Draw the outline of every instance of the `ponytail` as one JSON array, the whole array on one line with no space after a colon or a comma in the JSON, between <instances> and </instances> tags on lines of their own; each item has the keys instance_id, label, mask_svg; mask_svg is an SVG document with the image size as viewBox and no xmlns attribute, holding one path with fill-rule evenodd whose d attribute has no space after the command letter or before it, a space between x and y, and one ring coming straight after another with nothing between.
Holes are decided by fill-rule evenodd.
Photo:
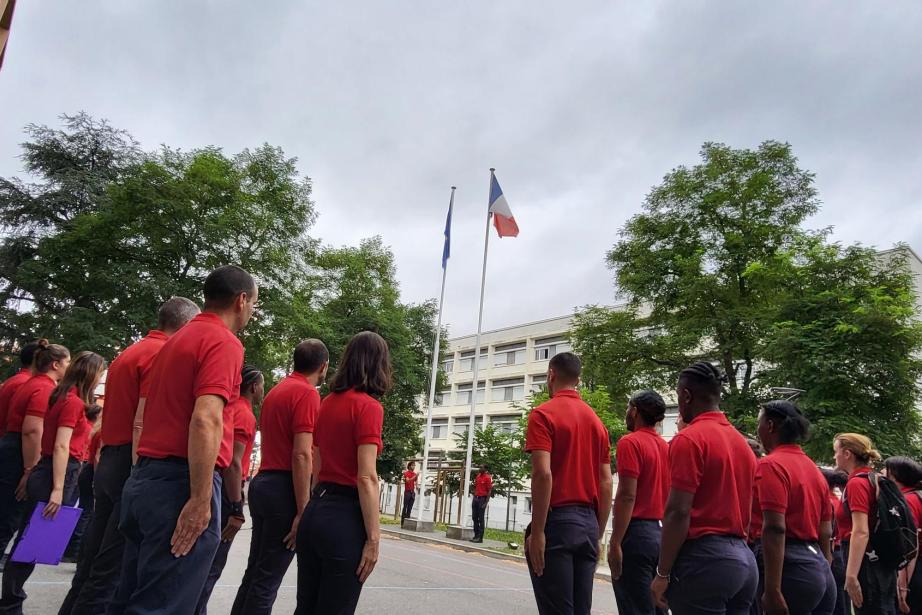
<instances>
[{"instance_id":1,"label":"ponytail","mask_svg":"<svg viewBox=\"0 0 922 615\"><path fill-rule=\"evenodd\" d=\"M834 442L838 442L841 449L850 451L859 462L868 465L878 462L882 459L881 455L873 446L871 441L868 437L861 434L853 433L839 433L834 438Z\"/></svg>"}]
</instances>

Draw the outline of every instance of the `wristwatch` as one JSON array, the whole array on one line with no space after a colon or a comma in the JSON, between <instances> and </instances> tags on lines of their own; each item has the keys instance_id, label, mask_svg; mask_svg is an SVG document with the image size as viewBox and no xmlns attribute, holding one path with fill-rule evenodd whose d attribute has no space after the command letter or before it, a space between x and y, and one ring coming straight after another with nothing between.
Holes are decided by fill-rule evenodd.
<instances>
[{"instance_id":1,"label":"wristwatch","mask_svg":"<svg viewBox=\"0 0 922 615\"><path fill-rule=\"evenodd\" d=\"M244 519L243 508L243 504L241 500L237 502L229 502L229 512L230 516L239 517L237 518Z\"/></svg>"}]
</instances>

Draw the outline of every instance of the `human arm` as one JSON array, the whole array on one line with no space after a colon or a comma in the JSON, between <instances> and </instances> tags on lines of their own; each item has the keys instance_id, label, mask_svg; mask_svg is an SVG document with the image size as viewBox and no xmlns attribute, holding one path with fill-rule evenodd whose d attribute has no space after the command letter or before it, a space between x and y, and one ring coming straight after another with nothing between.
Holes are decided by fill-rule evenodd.
<instances>
[{"instance_id":1,"label":"human arm","mask_svg":"<svg viewBox=\"0 0 922 615\"><path fill-rule=\"evenodd\" d=\"M868 513L852 510L851 512L852 526L846 571L845 589L855 606L860 609L863 604L863 596L858 577L859 572L869 540L869 534Z\"/></svg>"},{"instance_id":2,"label":"human arm","mask_svg":"<svg viewBox=\"0 0 922 615\"><path fill-rule=\"evenodd\" d=\"M531 454L532 468L532 514L531 531L526 543L526 554L530 565L536 576L542 576L544 571L545 530L550 504L553 482L553 478L551 470L551 455L549 451L541 450L533 450Z\"/></svg>"},{"instance_id":3,"label":"human arm","mask_svg":"<svg viewBox=\"0 0 922 615\"><path fill-rule=\"evenodd\" d=\"M44 420L42 417L27 414L24 418L22 425L21 439L22 445L22 458L24 471L16 491L16 496L17 500L22 501L26 499L26 483L31 472L40 459Z\"/></svg>"},{"instance_id":4,"label":"human arm","mask_svg":"<svg viewBox=\"0 0 922 615\"><path fill-rule=\"evenodd\" d=\"M298 527L304 510L310 498L312 479L312 467L313 433L295 433L292 453L292 474L296 504L296 514L289 532L284 539L288 549L294 551L296 547L296 539Z\"/></svg>"},{"instance_id":5,"label":"human arm","mask_svg":"<svg viewBox=\"0 0 922 615\"><path fill-rule=\"evenodd\" d=\"M52 490L47 503L43 511L43 517L53 519L63 504L63 495L66 472L70 453L70 444L73 431L73 427L61 426L57 429L52 457Z\"/></svg>"},{"instance_id":6,"label":"human arm","mask_svg":"<svg viewBox=\"0 0 922 615\"><path fill-rule=\"evenodd\" d=\"M364 583L374 569L378 558L380 535L378 503L379 493L379 483L376 468L376 462L378 450L377 444L360 444L357 448L357 458L358 466L357 487L366 535L366 540L362 553L360 564L356 572L360 582Z\"/></svg>"},{"instance_id":7,"label":"human arm","mask_svg":"<svg viewBox=\"0 0 922 615\"><path fill-rule=\"evenodd\" d=\"M629 524L631 520L636 498L637 477L619 476L619 482L614 502L612 533L608 553L608 561L613 582L621 577L623 556L621 546Z\"/></svg>"},{"instance_id":8,"label":"human arm","mask_svg":"<svg viewBox=\"0 0 922 615\"><path fill-rule=\"evenodd\" d=\"M656 604L661 608L668 608L665 598L665 592L668 586L671 571L680 550L686 540L689 528L691 511L694 494L673 487L669 493L664 514L660 551L656 574L651 589Z\"/></svg>"},{"instance_id":9,"label":"human arm","mask_svg":"<svg viewBox=\"0 0 922 615\"><path fill-rule=\"evenodd\" d=\"M897 584L897 589L898 607L901 613L909 614L911 611L907 601L909 589L909 584L912 578L918 559L918 557L912 559L906 567L898 571Z\"/></svg>"},{"instance_id":10,"label":"human arm","mask_svg":"<svg viewBox=\"0 0 922 615\"><path fill-rule=\"evenodd\" d=\"M144 411L146 403L146 398L141 397L139 400L133 421L132 442L132 462L137 464L137 452L139 440L143 429Z\"/></svg>"},{"instance_id":11,"label":"human arm","mask_svg":"<svg viewBox=\"0 0 922 615\"><path fill-rule=\"evenodd\" d=\"M613 481L610 462L599 463L599 501L596 513L599 528L598 532L599 540L601 540L607 527L608 521L612 506L612 497Z\"/></svg>"},{"instance_id":12,"label":"human arm","mask_svg":"<svg viewBox=\"0 0 922 615\"><path fill-rule=\"evenodd\" d=\"M827 520L820 523L819 532L820 547L824 557L830 564L832 560L832 553L831 548L833 531L831 521Z\"/></svg>"},{"instance_id":13,"label":"human arm","mask_svg":"<svg viewBox=\"0 0 922 615\"><path fill-rule=\"evenodd\" d=\"M242 505L243 496L242 491L242 462L246 447L246 443L235 440L233 444L233 455L229 466L224 470L222 484L229 503ZM227 525L223 528L221 537L223 542L232 542L245 520L241 511L240 515L231 514L228 518Z\"/></svg>"},{"instance_id":14,"label":"human arm","mask_svg":"<svg viewBox=\"0 0 922 615\"><path fill-rule=\"evenodd\" d=\"M322 467L322 460L320 450L318 447L314 446L312 449L312 456L311 489L313 489L319 482L319 477Z\"/></svg>"},{"instance_id":15,"label":"human arm","mask_svg":"<svg viewBox=\"0 0 922 615\"><path fill-rule=\"evenodd\" d=\"M764 566L764 593L761 598L764 611L768 615L784 615L788 614L788 608L781 591L782 570L784 558L786 525L784 513L768 510L763 510L762 542Z\"/></svg>"}]
</instances>

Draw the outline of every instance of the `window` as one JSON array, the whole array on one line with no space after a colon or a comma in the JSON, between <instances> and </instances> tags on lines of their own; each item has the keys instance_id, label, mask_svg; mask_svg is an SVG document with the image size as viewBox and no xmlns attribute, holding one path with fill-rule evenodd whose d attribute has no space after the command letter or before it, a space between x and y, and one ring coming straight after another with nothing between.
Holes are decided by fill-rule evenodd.
<instances>
[{"instance_id":1,"label":"window","mask_svg":"<svg viewBox=\"0 0 922 615\"><path fill-rule=\"evenodd\" d=\"M472 383L466 383L464 384L459 384L457 390L457 395L455 401L455 405L468 405L471 403ZM483 403L485 399L485 381L479 381L476 396L476 403Z\"/></svg>"},{"instance_id":2,"label":"window","mask_svg":"<svg viewBox=\"0 0 922 615\"><path fill-rule=\"evenodd\" d=\"M524 378L514 378L516 379L497 380L493 380L491 384L491 401L496 402L509 402L520 401L524 399Z\"/></svg>"},{"instance_id":3,"label":"window","mask_svg":"<svg viewBox=\"0 0 922 615\"><path fill-rule=\"evenodd\" d=\"M473 350L461 352L459 364L459 372L465 372L473 370L475 351ZM488 348L484 347L481 349L479 369L485 369L487 366L488 352Z\"/></svg>"},{"instance_id":4,"label":"window","mask_svg":"<svg viewBox=\"0 0 922 615\"><path fill-rule=\"evenodd\" d=\"M444 419L433 419L431 426L431 439L435 440L440 439L444 439L448 437L448 418Z\"/></svg>"},{"instance_id":5,"label":"window","mask_svg":"<svg viewBox=\"0 0 922 615\"><path fill-rule=\"evenodd\" d=\"M494 366L498 366L517 365L525 362L525 342L494 347Z\"/></svg>"},{"instance_id":6,"label":"window","mask_svg":"<svg viewBox=\"0 0 922 615\"><path fill-rule=\"evenodd\" d=\"M513 414L511 415L499 415L490 417L490 424L494 426L499 431L505 433L514 433L517 429L521 415Z\"/></svg>"},{"instance_id":7,"label":"window","mask_svg":"<svg viewBox=\"0 0 922 615\"><path fill-rule=\"evenodd\" d=\"M454 360L451 359L443 361L442 366L442 371L447 374L451 373L453 372Z\"/></svg>"},{"instance_id":8,"label":"window","mask_svg":"<svg viewBox=\"0 0 922 615\"><path fill-rule=\"evenodd\" d=\"M510 502L512 510L517 508L517 496L510 496Z\"/></svg>"},{"instance_id":9,"label":"window","mask_svg":"<svg viewBox=\"0 0 922 615\"><path fill-rule=\"evenodd\" d=\"M464 417L458 417L453 420L452 435L461 435L463 436L467 434L470 422L470 416Z\"/></svg>"},{"instance_id":10,"label":"window","mask_svg":"<svg viewBox=\"0 0 922 615\"><path fill-rule=\"evenodd\" d=\"M531 376L531 384L530 389L531 393L540 393L544 388L546 384L547 380L546 374L540 374Z\"/></svg>"},{"instance_id":11,"label":"window","mask_svg":"<svg viewBox=\"0 0 922 615\"><path fill-rule=\"evenodd\" d=\"M451 400L451 389L435 393L434 405L437 407L449 404Z\"/></svg>"},{"instance_id":12,"label":"window","mask_svg":"<svg viewBox=\"0 0 922 615\"><path fill-rule=\"evenodd\" d=\"M525 499L525 512L531 515L532 511L532 498L526 496Z\"/></svg>"},{"instance_id":13,"label":"window","mask_svg":"<svg viewBox=\"0 0 922 615\"><path fill-rule=\"evenodd\" d=\"M563 338L548 338L535 341L535 360L548 360L557 354L570 351L572 348L569 342Z\"/></svg>"}]
</instances>

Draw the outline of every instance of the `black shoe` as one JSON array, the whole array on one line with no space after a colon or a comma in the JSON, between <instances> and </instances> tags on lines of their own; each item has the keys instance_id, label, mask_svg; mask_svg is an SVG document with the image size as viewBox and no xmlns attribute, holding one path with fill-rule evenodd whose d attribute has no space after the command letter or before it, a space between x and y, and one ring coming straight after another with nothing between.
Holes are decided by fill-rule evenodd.
<instances>
[{"instance_id":1,"label":"black shoe","mask_svg":"<svg viewBox=\"0 0 922 615\"><path fill-rule=\"evenodd\" d=\"M481 537L476 537L471 540L472 543L483 543L483 538Z\"/></svg>"}]
</instances>

